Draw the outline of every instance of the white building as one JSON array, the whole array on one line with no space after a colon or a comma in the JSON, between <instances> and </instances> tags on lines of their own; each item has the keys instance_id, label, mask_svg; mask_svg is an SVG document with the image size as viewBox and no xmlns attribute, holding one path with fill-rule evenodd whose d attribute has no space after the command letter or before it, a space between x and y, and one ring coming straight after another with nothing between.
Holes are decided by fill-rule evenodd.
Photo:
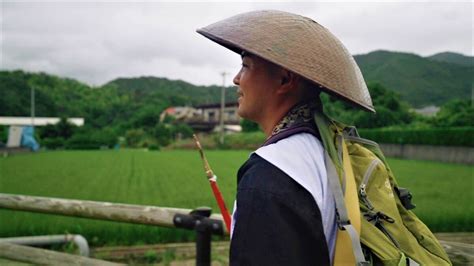
<instances>
[{"instance_id":1,"label":"white building","mask_svg":"<svg viewBox=\"0 0 474 266\"><path fill-rule=\"evenodd\" d=\"M0 117L0 125L4 125L9 126L9 131L7 143L7 148L15 148L21 146L21 141L22 137L23 127L28 126L45 126L49 124L55 124L59 122L61 118L53 117ZM84 118L68 118L67 120L68 122L77 126L84 126Z\"/></svg>"}]
</instances>

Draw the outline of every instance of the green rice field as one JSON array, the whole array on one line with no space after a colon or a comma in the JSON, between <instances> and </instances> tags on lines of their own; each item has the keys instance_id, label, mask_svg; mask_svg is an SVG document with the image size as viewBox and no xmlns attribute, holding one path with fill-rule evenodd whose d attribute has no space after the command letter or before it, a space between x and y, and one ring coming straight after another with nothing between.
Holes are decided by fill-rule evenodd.
<instances>
[{"instance_id":1,"label":"green rice field","mask_svg":"<svg viewBox=\"0 0 474 266\"><path fill-rule=\"evenodd\" d=\"M204 173L201 161L197 151L161 151L121 150L119 151L61 151L19 155L0 158L0 193L23 194L28 195L160 206L166 207L194 208L200 206L208 206L218 210ZM414 212L435 232L474 231L473 185L474 181L472 166L420 161L413 161L390 159L389 163L397 178L400 186L410 188L414 196L413 200L417 207ZM0 237L69 233L82 234L94 245L102 245L135 244L186 241L193 239L194 234L188 231L129 224L6 210L0 210ZM219 177L218 182L229 208L231 208L236 189L236 171L249 155L249 151L207 151L207 157L214 171Z\"/></svg>"}]
</instances>

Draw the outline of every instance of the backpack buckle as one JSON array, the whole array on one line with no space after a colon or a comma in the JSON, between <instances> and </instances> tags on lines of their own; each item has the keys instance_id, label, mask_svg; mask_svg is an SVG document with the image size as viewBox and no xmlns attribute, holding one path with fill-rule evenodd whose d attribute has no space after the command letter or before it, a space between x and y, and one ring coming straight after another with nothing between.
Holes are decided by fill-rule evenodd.
<instances>
[{"instance_id":1,"label":"backpack buckle","mask_svg":"<svg viewBox=\"0 0 474 266\"><path fill-rule=\"evenodd\" d=\"M412 195L408 189L407 188L397 187L396 186L396 191L401 202L404 207L408 210L414 209L416 206L416 205L412 203Z\"/></svg>"},{"instance_id":2,"label":"backpack buckle","mask_svg":"<svg viewBox=\"0 0 474 266\"><path fill-rule=\"evenodd\" d=\"M336 210L336 223L339 229L339 230L344 231L346 226L351 225L351 223L349 219L348 218L346 219L341 219L341 218L338 212Z\"/></svg>"}]
</instances>

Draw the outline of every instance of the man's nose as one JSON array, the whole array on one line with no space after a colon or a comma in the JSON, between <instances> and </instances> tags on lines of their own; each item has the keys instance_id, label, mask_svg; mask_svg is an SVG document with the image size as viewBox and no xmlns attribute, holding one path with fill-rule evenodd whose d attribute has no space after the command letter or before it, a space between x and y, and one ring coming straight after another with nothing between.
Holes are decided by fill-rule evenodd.
<instances>
[{"instance_id":1,"label":"man's nose","mask_svg":"<svg viewBox=\"0 0 474 266\"><path fill-rule=\"evenodd\" d=\"M239 85L241 84L239 84L240 76L240 70L233 79L233 83L238 86Z\"/></svg>"}]
</instances>

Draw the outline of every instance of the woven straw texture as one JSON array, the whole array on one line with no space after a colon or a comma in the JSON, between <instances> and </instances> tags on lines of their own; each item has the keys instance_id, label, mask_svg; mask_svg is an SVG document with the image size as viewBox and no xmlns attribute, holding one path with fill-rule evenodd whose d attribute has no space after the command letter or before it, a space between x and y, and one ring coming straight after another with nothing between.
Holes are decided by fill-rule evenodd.
<instances>
[{"instance_id":1,"label":"woven straw texture","mask_svg":"<svg viewBox=\"0 0 474 266\"><path fill-rule=\"evenodd\" d=\"M197 32L214 41L238 53L245 51L249 52L281 66L314 82L324 90L370 111L374 111L370 95L360 70L352 56L338 39L325 28L309 18L285 12L264 10L266 11L254 11L237 15L197 30Z\"/></svg>"}]
</instances>

